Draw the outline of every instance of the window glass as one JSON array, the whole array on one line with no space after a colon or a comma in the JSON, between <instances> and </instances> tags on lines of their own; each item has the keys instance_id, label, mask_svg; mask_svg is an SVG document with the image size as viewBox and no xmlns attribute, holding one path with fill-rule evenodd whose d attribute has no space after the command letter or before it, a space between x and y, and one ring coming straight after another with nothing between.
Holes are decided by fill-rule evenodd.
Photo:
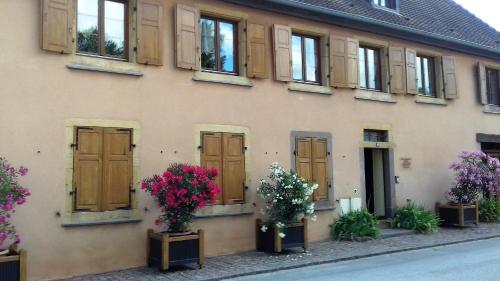
<instances>
[{"instance_id":1,"label":"window glass","mask_svg":"<svg viewBox=\"0 0 500 281\"><path fill-rule=\"evenodd\" d=\"M487 69L487 77L488 103L490 104L500 106L500 90L499 75L499 71L497 70L491 69Z\"/></svg>"},{"instance_id":2,"label":"window glass","mask_svg":"<svg viewBox=\"0 0 500 281\"><path fill-rule=\"evenodd\" d=\"M77 36L77 48L79 52L92 53L97 54L99 49L98 26L99 19L98 10L99 5L98 0L87 0L83 1L78 1L78 5Z\"/></svg>"},{"instance_id":3,"label":"window glass","mask_svg":"<svg viewBox=\"0 0 500 281\"><path fill-rule=\"evenodd\" d=\"M220 22L219 26L220 34L219 42L220 46L220 55L221 71L226 72L235 72L234 54L235 52L234 39L234 25L231 23Z\"/></svg>"},{"instance_id":4,"label":"window glass","mask_svg":"<svg viewBox=\"0 0 500 281\"><path fill-rule=\"evenodd\" d=\"M302 80L303 74L303 70L302 63L303 59L302 56L302 38L299 36L295 36L295 34L292 38L292 59L293 79L296 80Z\"/></svg>"},{"instance_id":5,"label":"window glass","mask_svg":"<svg viewBox=\"0 0 500 281\"><path fill-rule=\"evenodd\" d=\"M305 38L305 44L304 42L305 47L306 69L306 81L318 81L317 74L317 68L318 70L317 61L317 56L318 58L317 49L317 41L311 38Z\"/></svg>"},{"instance_id":6,"label":"window glass","mask_svg":"<svg viewBox=\"0 0 500 281\"><path fill-rule=\"evenodd\" d=\"M436 96L435 85L435 76L434 63L434 59L429 57L417 56L416 62L417 80L418 92L422 95L427 96L434 97Z\"/></svg>"},{"instance_id":7,"label":"window glass","mask_svg":"<svg viewBox=\"0 0 500 281\"><path fill-rule=\"evenodd\" d=\"M237 25L234 23L217 19L204 17L200 19L201 29L201 63L202 69L207 70L235 74L237 73L237 48L236 44L237 30L236 32Z\"/></svg>"},{"instance_id":8,"label":"window glass","mask_svg":"<svg viewBox=\"0 0 500 281\"><path fill-rule=\"evenodd\" d=\"M124 57L125 39L125 5L122 3L110 1L105 1L105 14L104 18L105 36L105 50L107 55L118 57Z\"/></svg>"},{"instance_id":9,"label":"window glass","mask_svg":"<svg viewBox=\"0 0 500 281\"><path fill-rule=\"evenodd\" d=\"M360 87L363 88L367 88L366 73L366 65L365 50L364 48L360 48L359 51L359 59L360 77Z\"/></svg>"},{"instance_id":10,"label":"window glass","mask_svg":"<svg viewBox=\"0 0 500 281\"><path fill-rule=\"evenodd\" d=\"M381 90L380 73L381 69L380 68L379 56L380 51L377 49L366 47L359 47L360 83L360 87L365 89L376 90Z\"/></svg>"},{"instance_id":11,"label":"window glass","mask_svg":"<svg viewBox=\"0 0 500 281\"><path fill-rule=\"evenodd\" d=\"M216 70L215 42L215 21L208 19L201 19L201 64L203 69Z\"/></svg>"},{"instance_id":12,"label":"window glass","mask_svg":"<svg viewBox=\"0 0 500 281\"><path fill-rule=\"evenodd\" d=\"M422 76L422 67L420 58L417 57L416 62L416 73L417 77L416 78L417 80L418 92L421 93L424 91L423 81Z\"/></svg>"},{"instance_id":13,"label":"window glass","mask_svg":"<svg viewBox=\"0 0 500 281\"><path fill-rule=\"evenodd\" d=\"M304 35L292 35L292 75L294 80L302 82L318 83L320 82L319 75L319 60L318 62L319 54L319 39L313 37L309 37Z\"/></svg>"},{"instance_id":14,"label":"window glass","mask_svg":"<svg viewBox=\"0 0 500 281\"><path fill-rule=\"evenodd\" d=\"M431 92L430 77L429 61L427 58L423 58L423 63L422 61L423 67L424 80L425 82L424 87L425 93L426 95L430 95Z\"/></svg>"},{"instance_id":15,"label":"window glass","mask_svg":"<svg viewBox=\"0 0 500 281\"><path fill-rule=\"evenodd\" d=\"M368 49L367 52L368 73L368 88L375 89L376 87L376 66L377 68L375 56L375 51L371 49Z\"/></svg>"}]
</instances>

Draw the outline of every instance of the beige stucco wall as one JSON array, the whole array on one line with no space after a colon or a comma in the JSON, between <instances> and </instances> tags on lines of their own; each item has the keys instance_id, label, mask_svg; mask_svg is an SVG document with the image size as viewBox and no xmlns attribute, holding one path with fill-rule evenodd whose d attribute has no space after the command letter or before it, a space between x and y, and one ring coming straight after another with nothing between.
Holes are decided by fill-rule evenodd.
<instances>
[{"instance_id":1,"label":"beige stucco wall","mask_svg":"<svg viewBox=\"0 0 500 281\"><path fill-rule=\"evenodd\" d=\"M128 67L144 72L144 77L138 77L72 70L65 67L75 57L42 51L39 47L39 0L0 1L0 104L0 153L16 165L26 165L31 171L22 183L33 192L28 204L19 208L14 220L23 239L22 247L28 250L28 274L30 280L40 280L121 269L145 264L146 229L152 226L157 212L155 203L139 191L137 202L142 223L65 228L56 212L64 213L67 197L65 190L65 121L72 118L134 121L141 125L141 139L136 148L140 153L140 178L161 171L174 161L196 161L194 138L198 124L232 125L248 128L252 142L249 203L258 202L255 191L258 180L266 175L266 167L275 160L290 168L290 131L306 131L329 132L333 135L334 198L352 196L355 189L362 191L360 172L360 132L364 124L378 124L392 127L397 175L401 177L401 183L396 186L397 204L402 205L407 198L431 208L436 200L441 200L452 179L447 167L461 149L478 149L475 133L500 134L500 116L483 113L476 97L474 68L478 58L401 41L230 5L215 1L166 1L165 61L163 67L132 65ZM394 96L396 104L354 99L355 90L335 90L332 96L288 91L287 85L270 79L253 80L254 88L192 81L194 73L174 68L173 6L176 2L213 4L229 10L237 9L253 21L266 24L270 28L272 24L316 26L331 32L375 38L399 46L414 47L457 57L460 98L444 106L417 104L414 96ZM260 209L256 207L254 216L226 217L196 220L195 227L206 229L206 252L210 256L254 249L254 223ZM333 212L321 212L318 222L310 224L310 236L314 241L328 238L328 225L334 217ZM411 169L402 169L400 158L412 158ZM268 70L272 74L271 51L268 47Z\"/></svg>"}]
</instances>

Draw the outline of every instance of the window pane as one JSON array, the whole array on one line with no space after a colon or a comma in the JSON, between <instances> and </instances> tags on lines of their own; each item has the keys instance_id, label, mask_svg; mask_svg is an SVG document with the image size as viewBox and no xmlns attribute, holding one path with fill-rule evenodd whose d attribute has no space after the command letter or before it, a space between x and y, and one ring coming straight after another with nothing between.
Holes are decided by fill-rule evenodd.
<instances>
[{"instance_id":1,"label":"window pane","mask_svg":"<svg viewBox=\"0 0 500 281\"><path fill-rule=\"evenodd\" d=\"M215 44L215 21L207 19L201 19L201 65L203 69L216 70Z\"/></svg>"},{"instance_id":2,"label":"window pane","mask_svg":"<svg viewBox=\"0 0 500 281\"><path fill-rule=\"evenodd\" d=\"M368 49L367 53L368 65L368 88L371 89L376 89L376 80L377 82L376 75L376 68L377 70L375 58L376 54L374 50Z\"/></svg>"},{"instance_id":3,"label":"window pane","mask_svg":"<svg viewBox=\"0 0 500 281\"><path fill-rule=\"evenodd\" d=\"M220 22L219 25L220 47L220 51L221 71L226 72L235 72L235 61L234 30L234 26L232 23L228 23Z\"/></svg>"},{"instance_id":4,"label":"window pane","mask_svg":"<svg viewBox=\"0 0 500 281\"><path fill-rule=\"evenodd\" d=\"M421 58L419 57L417 57L416 62L416 69L417 81L418 91L419 93L423 93L424 87L423 88L422 71Z\"/></svg>"},{"instance_id":5,"label":"window pane","mask_svg":"<svg viewBox=\"0 0 500 281\"><path fill-rule=\"evenodd\" d=\"M363 88L367 88L366 73L365 54L365 49L363 48L359 48L359 61L360 79L360 87Z\"/></svg>"},{"instance_id":6,"label":"window pane","mask_svg":"<svg viewBox=\"0 0 500 281\"><path fill-rule=\"evenodd\" d=\"M106 1L105 4L104 26L105 30L105 51L107 55L119 57L124 57L125 45L125 4L111 1Z\"/></svg>"},{"instance_id":7,"label":"window pane","mask_svg":"<svg viewBox=\"0 0 500 281\"><path fill-rule=\"evenodd\" d=\"M498 71L490 69L487 70L488 96L488 103L491 104L496 105L500 105L500 88L499 82Z\"/></svg>"},{"instance_id":8,"label":"window pane","mask_svg":"<svg viewBox=\"0 0 500 281\"><path fill-rule=\"evenodd\" d=\"M309 81L314 82L318 82L317 73L318 66L317 65L317 41L311 38L305 38L305 43L304 41L305 47L306 69L306 80Z\"/></svg>"},{"instance_id":9,"label":"window pane","mask_svg":"<svg viewBox=\"0 0 500 281\"><path fill-rule=\"evenodd\" d=\"M292 39L292 65L293 79L296 80L303 80L302 57L302 38L299 36L293 36Z\"/></svg>"},{"instance_id":10,"label":"window pane","mask_svg":"<svg viewBox=\"0 0 500 281\"><path fill-rule=\"evenodd\" d=\"M431 91L430 80L429 65L429 61L427 58L423 58L423 62L422 62L424 67L423 71L425 84L424 87L424 92L426 96L429 96Z\"/></svg>"},{"instance_id":11,"label":"window pane","mask_svg":"<svg viewBox=\"0 0 500 281\"><path fill-rule=\"evenodd\" d=\"M84 1L78 1L77 22L77 50L80 52L92 53L97 54L98 52L99 41L98 36L98 0L86 0Z\"/></svg>"}]
</instances>

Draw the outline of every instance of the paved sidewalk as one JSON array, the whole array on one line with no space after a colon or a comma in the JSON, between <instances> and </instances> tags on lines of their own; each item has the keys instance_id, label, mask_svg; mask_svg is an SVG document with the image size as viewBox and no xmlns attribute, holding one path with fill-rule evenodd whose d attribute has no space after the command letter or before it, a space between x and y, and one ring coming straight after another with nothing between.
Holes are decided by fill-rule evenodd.
<instances>
[{"instance_id":1,"label":"paved sidewalk","mask_svg":"<svg viewBox=\"0 0 500 281\"><path fill-rule=\"evenodd\" d=\"M65 280L72 281L128 281L207 280L217 280L253 274L271 272L278 270L290 269L305 266L323 264L404 251L433 247L496 237L500 237L500 224L481 224L480 226L465 229L441 228L438 234L430 235L419 235L415 234L361 242L331 241L312 243L307 253L297 252L279 255L273 255L257 252L251 252L234 255L215 257L206 259L206 264L202 270L193 270L182 268L176 271L167 273L161 273L156 269L144 267L96 275L77 277Z\"/></svg>"}]
</instances>

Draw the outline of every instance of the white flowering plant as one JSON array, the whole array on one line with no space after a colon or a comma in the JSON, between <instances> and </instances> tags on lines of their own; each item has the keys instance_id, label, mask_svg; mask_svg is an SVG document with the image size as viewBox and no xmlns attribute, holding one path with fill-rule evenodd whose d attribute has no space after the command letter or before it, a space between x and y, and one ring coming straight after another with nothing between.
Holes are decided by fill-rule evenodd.
<instances>
[{"instance_id":1,"label":"white flowering plant","mask_svg":"<svg viewBox=\"0 0 500 281\"><path fill-rule=\"evenodd\" d=\"M262 214L268 217L267 221L261 226L261 231L266 232L270 227L277 226L280 230L279 236L284 239L285 235L285 225L296 223L300 217L310 216L313 221L317 219L314 213L314 203L309 199L318 187L316 183L309 183L303 178L293 171L288 172L277 163L273 163L270 168L269 180L261 180L257 192L266 203L266 208L261 210Z\"/></svg>"}]
</instances>

